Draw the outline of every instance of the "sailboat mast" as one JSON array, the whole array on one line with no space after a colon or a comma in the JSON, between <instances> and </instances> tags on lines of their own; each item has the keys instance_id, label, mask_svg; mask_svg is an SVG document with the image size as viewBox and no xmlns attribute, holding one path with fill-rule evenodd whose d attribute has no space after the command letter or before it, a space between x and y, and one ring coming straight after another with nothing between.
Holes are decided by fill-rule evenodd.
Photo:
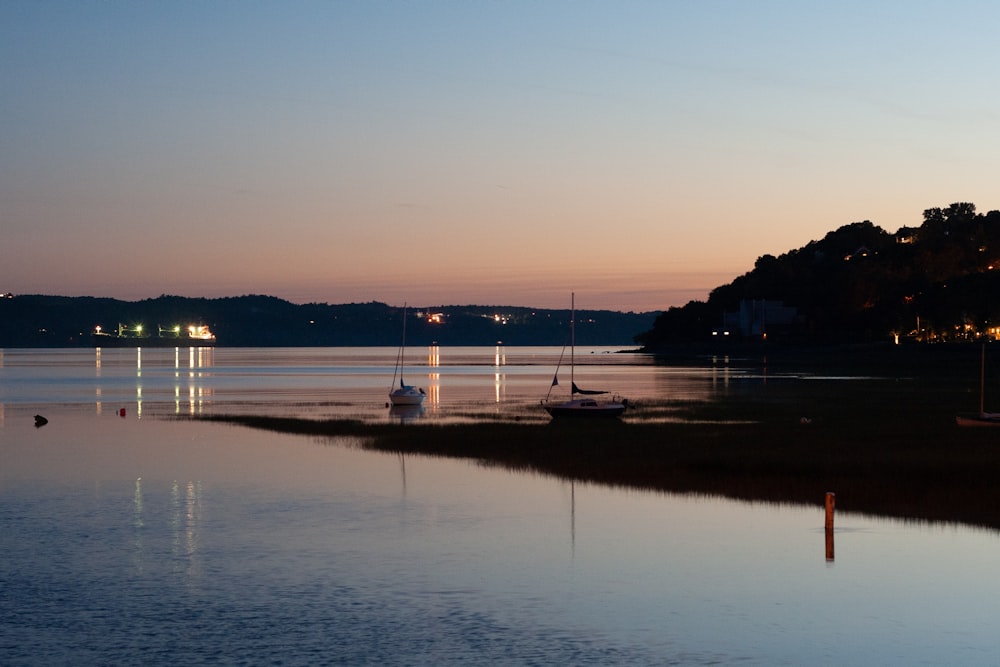
<instances>
[{"instance_id":1,"label":"sailboat mast","mask_svg":"<svg viewBox=\"0 0 1000 667\"><path fill-rule=\"evenodd\" d=\"M403 369L405 365L405 351L406 329L406 317L407 303L404 301L403 318L402 335L400 353L400 376L401 386L405 385L403 377Z\"/></svg>"},{"instance_id":2,"label":"sailboat mast","mask_svg":"<svg viewBox=\"0 0 1000 667\"><path fill-rule=\"evenodd\" d=\"M571 295L571 398L573 390L575 390L575 379L574 375L575 363L575 291Z\"/></svg>"},{"instance_id":3,"label":"sailboat mast","mask_svg":"<svg viewBox=\"0 0 1000 667\"><path fill-rule=\"evenodd\" d=\"M979 412L981 416L985 413L984 406L985 376L985 343L983 343L981 349L981 370L980 393Z\"/></svg>"}]
</instances>

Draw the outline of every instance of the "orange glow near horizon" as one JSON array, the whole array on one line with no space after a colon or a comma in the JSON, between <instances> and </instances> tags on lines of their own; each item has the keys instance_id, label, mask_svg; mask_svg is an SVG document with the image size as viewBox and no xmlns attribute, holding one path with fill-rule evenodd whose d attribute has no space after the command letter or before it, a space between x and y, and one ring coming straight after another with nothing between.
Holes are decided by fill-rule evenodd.
<instances>
[{"instance_id":1,"label":"orange glow near horizon","mask_svg":"<svg viewBox=\"0 0 1000 667\"><path fill-rule=\"evenodd\" d=\"M8 64L0 120L9 131L0 158L4 255L0 267L0 292L144 300L164 294L200 298L270 295L296 303L409 303L561 308L574 290L585 308L643 312L684 305L750 271L759 257L799 249L846 224L868 220L890 233L921 224L923 210L964 200L984 212L996 207L995 152L989 141L1000 99L990 67L999 6L977 5L975 22L949 5L909 12L873 12L859 32L854 12L802 6L791 12L733 2L722 19L710 4L647 3L623 9L614 3L533 12L530 26L512 22L510 5L485 3L468 12L443 4L316 3L295 12L244 13L235 24L209 6L140 5L126 12L113 4L67 4L55 13L44 3L0 3L0 27L19 55ZM927 96L927 90L971 90L956 113L953 95ZM929 49L912 35L925 33L960 49ZM275 31L296 36L293 44L260 38Z\"/></svg>"}]
</instances>

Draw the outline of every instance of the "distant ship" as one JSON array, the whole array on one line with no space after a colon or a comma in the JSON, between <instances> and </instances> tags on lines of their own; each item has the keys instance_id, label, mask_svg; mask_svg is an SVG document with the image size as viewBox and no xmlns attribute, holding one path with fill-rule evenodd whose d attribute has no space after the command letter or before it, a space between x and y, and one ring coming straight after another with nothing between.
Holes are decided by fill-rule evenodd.
<instances>
[{"instance_id":1,"label":"distant ship","mask_svg":"<svg viewBox=\"0 0 1000 667\"><path fill-rule=\"evenodd\" d=\"M91 336L95 347L212 347L216 345L216 336L212 333L207 325L191 325L184 329L178 325L166 328L158 327L157 335L153 335L145 331L142 325L137 325L131 328L119 324L117 333L105 333L99 325Z\"/></svg>"}]
</instances>

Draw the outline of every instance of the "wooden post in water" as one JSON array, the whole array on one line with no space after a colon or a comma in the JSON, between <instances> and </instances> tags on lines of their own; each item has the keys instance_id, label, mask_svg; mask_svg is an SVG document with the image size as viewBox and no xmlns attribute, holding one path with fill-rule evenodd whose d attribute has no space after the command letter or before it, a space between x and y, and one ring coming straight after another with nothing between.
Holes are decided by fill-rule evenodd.
<instances>
[{"instance_id":1,"label":"wooden post in water","mask_svg":"<svg viewBox=\"0 0 1000 667\"><path fill-rule=\"evenodd\" d=\"M835 492L827 492L825 502L825 536L826 558L828 562L834 561L834 522L835 496Z\"/></svg>"}]
</instances>

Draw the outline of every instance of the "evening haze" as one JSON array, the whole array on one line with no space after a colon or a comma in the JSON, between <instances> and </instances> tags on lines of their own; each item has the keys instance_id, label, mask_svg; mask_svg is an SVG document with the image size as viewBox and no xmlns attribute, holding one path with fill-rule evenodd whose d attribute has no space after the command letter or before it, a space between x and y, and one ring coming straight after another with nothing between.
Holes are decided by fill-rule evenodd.
<instances>
[{"instance_id":1,"label":"evening haze","mask_svg":"<svg viewBox=\"0 0 1000 667\"><path fill-rule=\"evenodd\" d=\"M998 207L996 176L1000 161L1000 89L996 84L1000 4L980 2L339 2L7 2L0 6L0 292L106 296L132 300L168 294L211 297L266 293L296 302L476 303L565 308L573 289L580 307L644 311L684 304L752 269L757 257L798 248L847 223L869 220L888 231L921 224L923 209L970 201L983 211Z\"/></svg>"}]
</instances>

